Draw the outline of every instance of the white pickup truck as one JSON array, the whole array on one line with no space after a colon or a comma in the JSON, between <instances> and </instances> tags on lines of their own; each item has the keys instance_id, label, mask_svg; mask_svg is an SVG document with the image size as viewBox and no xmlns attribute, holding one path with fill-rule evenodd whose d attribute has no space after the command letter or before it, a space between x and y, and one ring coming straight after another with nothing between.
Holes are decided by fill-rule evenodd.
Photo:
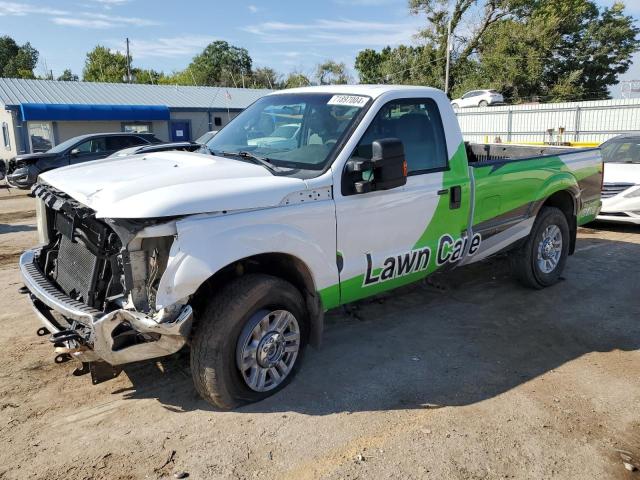
<instances>
[{"instance_id":1,"label":"white pickup truck","mask_svg":"<svg viewBox=\"0 0 640 480\"><path fill-rule=\"evenodd\" d=\"M225 409L270 396L293 378L306 344L320 344L324 311L421 279L435 271L471 263L510 249L517 278L537 289L555 284L575 246L576 228L599 214L602 167L600 151L517 146L464 144L453 109L443 91L421 87L342 85L280 91L261 98L216 135L201 153L163 152L97 161L44 173L35 188L40 246L24 253L19 262L28 295L43 325L38 334L51 335L60 363L73 358L83 363L75 373L91 373L94 384L114 377L123 364L172 354L189 343L193 380L201 396ZM285 126L294 131L292 139L270 142L267 138Z\"/></svg>"}]
</instances>

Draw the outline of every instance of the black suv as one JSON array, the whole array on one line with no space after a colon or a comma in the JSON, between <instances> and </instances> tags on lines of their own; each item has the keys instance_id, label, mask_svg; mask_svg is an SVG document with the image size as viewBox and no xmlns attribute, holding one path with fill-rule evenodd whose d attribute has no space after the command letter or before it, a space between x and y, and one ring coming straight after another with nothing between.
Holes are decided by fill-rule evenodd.
<instances>
[{"instance_id":1,"label":"black suv","mask_svg":"<svg viewBox=\"0 0 640 480\"><path fill-rule=\"evenodd\" d=\"M35 183L39 174L56 168L104 158L119 150L140 145L160 143L162 142L151 134L143 133L103 133L99 134L90 134L74 137L65 141L45 152L19 155L8 161L6 177L7 183L11 186L23 189L28 189Z\"/></svg>"}]
</instances>

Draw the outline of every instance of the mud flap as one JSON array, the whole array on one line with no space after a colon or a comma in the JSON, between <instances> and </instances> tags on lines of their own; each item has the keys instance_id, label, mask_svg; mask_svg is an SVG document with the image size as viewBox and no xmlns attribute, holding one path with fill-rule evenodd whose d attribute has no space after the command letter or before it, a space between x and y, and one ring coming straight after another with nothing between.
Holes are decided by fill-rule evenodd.
<instances>
[{"instance_id":1,"label":"mud flap","mask_svg":"<svg viewBox=\"0 0 640 480\"><path fill-rule=\"evenodd\" d=\"M105 362L99 361L89 362L89 368L91 376L92 384L95 385L102 383L117 377L123 369L109 364Z\"/></svg>"}]
</instances>

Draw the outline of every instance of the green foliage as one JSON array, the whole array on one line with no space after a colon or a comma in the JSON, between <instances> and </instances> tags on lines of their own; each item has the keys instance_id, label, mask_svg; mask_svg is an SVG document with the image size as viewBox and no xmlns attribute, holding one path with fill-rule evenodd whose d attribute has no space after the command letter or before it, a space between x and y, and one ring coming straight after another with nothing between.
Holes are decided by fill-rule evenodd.
<instances>
[{"instance_id":1,"label":"green foliage","mask_svg":"<svg viewBox=\"0 0 640 480\"><path fill-rule=\"evenodd\" d=\"M332 60L328 60L316 66L316 76L317 80L320 85L341 84L348 84L351 80L347 72L346 65L343 63L339 63Z\"/></svg>"},{"instance_id":2,"label":"green foliage","mask_svg":"<svg viewBox=\"0 0 640 480\"><path fill-rule=\"evenodd\" d=\"M254 88L276 89L280 88L280 76L274 69L267 67L261 67L255 69L251 77L251 87Z\"/></svg>"},{"instance_id":3,"label":"green foliage","mask_svg":"<svg viewBox=\"0 0 640 480\"><path fill-rule=\"evenodd\" d=\"M247 50L243 48L236 47L225 41L216 41L209 44L202 53L194 57L186 71L186 78L190 77L192 81L187 83L199 85L241 87L248 82L252 74L252 60ZM185 78L181 75L180 79L184 82Z\"/></svg>"},{"instance_id":4,"label":"green foliage","mask_svg":"<svg viewBox=\"0 0 640 480\"><path fill-rule=\"evenodd\" d=\"M61 75L56 79L59 81L79 81L79 79L78 75L73 74L71 70L69 69L65 69Z\"/></svg>"},{"instance_id":5,"label":"green foliage","mask_svg":"<svg viewBox=\"0 0 640 480\"><path fill-rule=\"evenodd\" d=\"M33 71L36 66L39 55L38 51L34 48L28 42L20 46L16 43L14 39L8 36L2 36L0 39L0 76L4 77L33 79L35 76Z\"/></svg>"},{"instance_id":6,"label":"green foliage","mask_svg":"<svg viewBox=\"0 0 640 480\"><path fill-rule=\"evenodd\" d=\"M125 55L116 51L112 51L106 47L98 45L91 51L87 53L83 73L83 81L98 82L120 83L125 81L127 70L127 60Z\"/></svg>"},{"instance_id":7,"label":"green foliage","mask_svg":"<svg viewBox=\"0 0 640 480\"><path fill-rule=\"evenodd\" d=\"M426 85L444 88L448 24L451 19L452 43L450 78L450 95L454 98L471 89L495 88L514 102L533 99L551 101L608 98L608 88L618 82L618 76L628 70L634 53L640 48L639 30L631 16L625 14L624 4L616 3L610 8L600 9L594 0L454 0L450 10L448 0L409 0L410 13L425 16L426 24L420 34L425 44L414 47L401 46L393 49L388 47L378 52L369 49L361 51L356 58L355 66L363 83L387 82Z\"/></svg>"},{"instance_id":8,"label":"green foliage","mask_svg":"<svg viewBox=\"0 0 640 480\"><path fill-rule=\"evenodd\" d=\"M309 78L303 74L298 72L291 72L287 77L282 84L282 88L292 88L305 87L310 85L311 83Z\"/></svg>"}]
</instances>

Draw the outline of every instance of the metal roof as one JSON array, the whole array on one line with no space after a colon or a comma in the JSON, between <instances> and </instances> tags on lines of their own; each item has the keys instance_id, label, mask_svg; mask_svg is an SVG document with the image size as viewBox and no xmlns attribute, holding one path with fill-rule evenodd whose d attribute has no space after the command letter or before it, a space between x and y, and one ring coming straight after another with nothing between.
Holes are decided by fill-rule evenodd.
<instances>
[{"instance_id":1,"label":"metal roof","mask_svg":"<svg viewBox=\"0 0 640 480\"><path fill-rule=\"evenodd\" d=\"M65 104L104 105L165 105L170 108L178 108L243 109L271 91L264 89L246 89L236 88L130 84L17 79L10 78L0 78L0 102L6 106L16 106L27 103L36 104Z\"/></svg>"}]
</instances>

